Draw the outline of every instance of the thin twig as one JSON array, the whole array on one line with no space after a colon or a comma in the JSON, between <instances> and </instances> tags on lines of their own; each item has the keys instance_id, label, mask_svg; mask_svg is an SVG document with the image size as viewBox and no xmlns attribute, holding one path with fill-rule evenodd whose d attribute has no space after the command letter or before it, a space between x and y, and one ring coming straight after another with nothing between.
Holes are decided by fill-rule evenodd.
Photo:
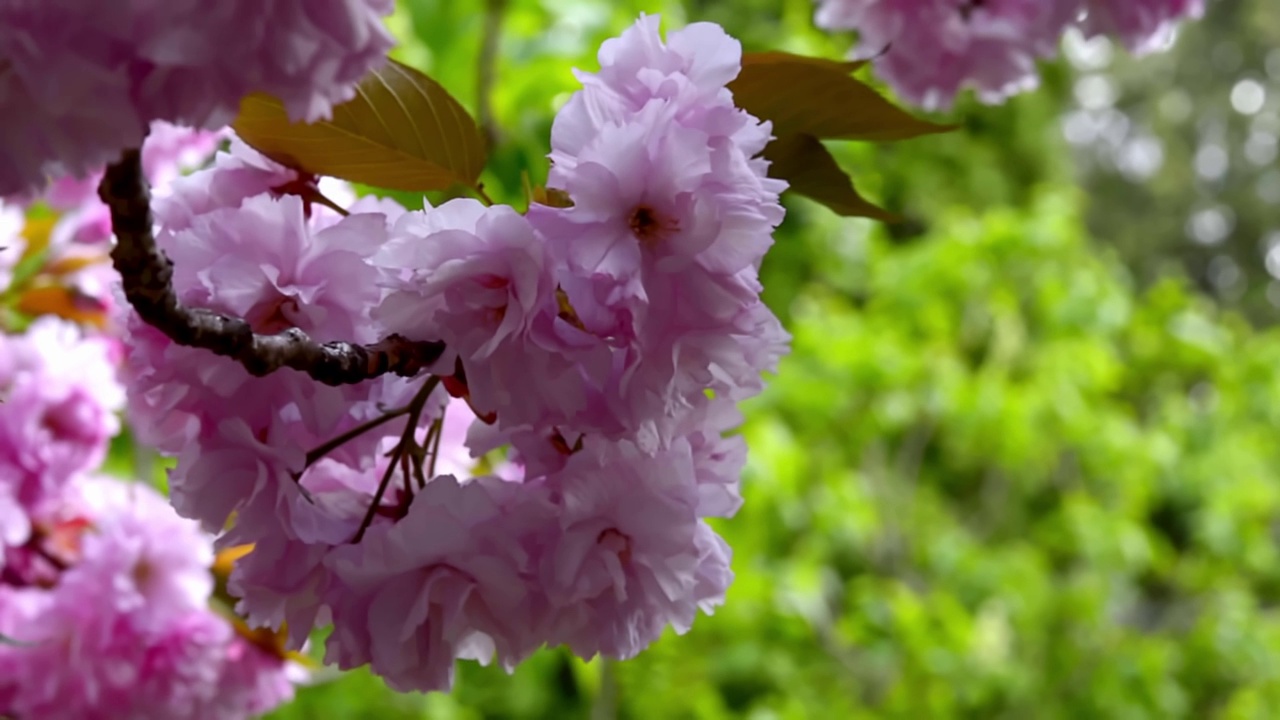
<instances>
[{"instance_id":1,"label":"thin twig","mask_svg":"<svg viewBox=\"0 0 1280 720\"><path fill-rule=\"evenodd\" d=\"M439 358L444 349L443 343L411 341L396 334L368 346L344 342L319 343L295 327L274 335L257 334L245 320L204 309L187 307L180 302L172 285L173 262L156 246L148 191L138 150L127 150L120 161L108 166L98 194L109 207L117 243L111 254L115 268L121 275L126 298L144 321L158 329L178 345L202 348L235 360L254 376L263 376L285 367L301 371L323 384L336 386L356 383L390 373L406 377L413 377Z\"/></svg>"},{"instance_id":2,"label":"thin twig","mask_svg":"<svg viewBox=\"0 0 1280 720\"><path fill-rule=\"evenodd\" d=\"M406 501L411 501L414 495L412 484L412 476L410 468L410 452L403 451L400 458L403 478L403 485L406 498Z\"/></svg>"},{"instance_id":3,"label":"thin twig","mask_svg":"<svg viewBox=\"0 0 1280 720\"><path fill-rule=\"evenodd\" d=\"M428 474L431 478L435 476L436 465L440 450L441 440L443 432L444 413L447 407L442 411L441 416L434 422L436 423L437 431L431 452L431 458L429 463Z\"/></svg>"},{"instance_id":4,"label":"thin twig","mask_svg":"<svg viewBox=\"0 0 1280 720\"><path fill-rule=\"evenodd\" d=\"M361 541L366 530L371 526L373 518L376 514L391 478L395 471L398 459L398 453L404 445L398 444L393 451L393 455L381 479L360 526L352 540L352 544L357 544Z\"/></svg>"},{"instance_id":5,"label":"thin twig","mask_svg":"<svg viewBox=\"0 0 1280 720\"><path fill-rule=\"evenodd\" d=\"M410 403L407 422L400 439L395 448L391 451L387 469L381 479L370 504L352 541L353 544L359 543L372 523L396 468L402 457L412 446L418 421L428 399L440 382L438 377L432 376Z\"/></svg>"},{"instance_id":6,"label":"thin twig","mask_svg":"<svg viewBox=\"0 0 1280 720\"><path fill-rule=\"evenodd\" d=\"M345 443L398 417L408 414L412 407L411 403L386 412L382 416L366 422L325 442L309 451L306 456L304 471L327 454Z\"/></svg>"}]
</instances>

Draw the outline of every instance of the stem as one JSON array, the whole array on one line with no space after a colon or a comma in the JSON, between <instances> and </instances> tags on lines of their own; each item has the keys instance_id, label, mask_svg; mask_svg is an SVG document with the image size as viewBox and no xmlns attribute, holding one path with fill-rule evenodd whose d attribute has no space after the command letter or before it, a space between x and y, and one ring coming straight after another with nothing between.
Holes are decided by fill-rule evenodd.
<instances>
[{"instance_id":1,"label":"stem","mask_svg":"<svg viewBox=\"0 0 1280 720\"><path fill-rule=\"evenodd\" d=\"M431 445L435 437L440 431L441 426L438 420L434 420L431 424L428 429L422 445L414 455L414 466L420 489L425 487L429 479L424 473L423 466L424 457L427 451L427 446Z\"/></svg>"},{"instance_id":2,"label":"stem","mask_svg":"<svg viewBox=\"0 0 1280 720\"><path fill-rule=\"evenodd\" d=\"M404 490L407 498L411 501L414 495L414 493L411 482L410 461L410 453L406 451L401 453L401 464L404 486Z\"/></svg>"},{"instance_id":3,"label":"stem","mask_svg":"<svg viewBox=\"0 0 1280 720\"><path fill-rule=\"evenodd\" d=\"M441 440L443 433L444 412L447 410L447 406L441 413L441 416L436 421L437 432L434 439L428 470L429 476L434 477L435 473L436 463L439 455Z\"/></svg>"},{"instance_id":4,"label":"stem","mask_svg":"<svg viewBox=\"0 0 1280 720\"><path fill-rule=\"evenodd\" d=\"M378 487L366 513L356 533L351 542L357 545L362 539L364 534L370 525L385 493L391 477L395 470L400 450L403 445L397 445L385 472L379 483Z\"/></svg>"},{"instance_id":5,"label":"stem","mask_svg":"<svg viewBox=\"0 0 1280 720\"><path fill-rule=\"evenodd\" d=\"M412 406L413 403L388 411L382 416L366 422L323 443L307 453L303 472L328 453L353 439L398 417L408 414Z\"/></svg>"},{"instance_id":6,"label":"stem","mask_svg":"<svg viewBox=\"0 0 1280 720\"><path fill-rule=\"evenodd\" d=\"M440 381L438 377L432 376L408 405L408 420L399 442L393 450L386 471L380 481L372 500L352 541L353 544L359 543L371 523L384 496L397 465L403 455L413 442L415 430L422 411L428 398L438 385Z\"/></svg>"},{"instance_id":7,"label":"stem","mask_svg":"<svg viewBox=\"0 0 1280 720\"><path fill-rule=\"evenodd\" d=\"M323 194L316 190L314 195L310 199L315 202L333 210L343 217L348 217L351 213Z\"/></svg>"}]
</instances>

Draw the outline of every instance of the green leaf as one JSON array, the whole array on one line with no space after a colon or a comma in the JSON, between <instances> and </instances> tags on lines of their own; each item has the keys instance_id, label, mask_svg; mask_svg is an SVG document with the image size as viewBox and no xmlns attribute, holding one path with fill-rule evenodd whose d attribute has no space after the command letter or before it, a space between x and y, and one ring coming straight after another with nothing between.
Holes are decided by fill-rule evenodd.
<instances>
[{"instance_id":1,"label":"green leaf","mask_svg":"<svg viewBox=\"0 0 1280 720\"><path fill-rule=\"evenodd\" d=\"M791 191L819 202L838 214L847 217L867 217L888 222L897 222L899 218L869 202L859 195L851 181L822 142L810 134L784 136L771 142L763 155L771 161L769 176L789 181Z\"/></svg>"},{"instance_id":2,"label":"green leaf","mask_svg":"<svg viewBox=\"0 0 1280 720\"><path fill-rule=\"evenodd\" d=\"M34 647L39 643L26 642L15 639L3 634L0 634L0 645L4 645L18 647Z\"/></svg>"},{"instance_id":3,"label":"green leaf","mask_svg":"<svg viewBox=\"0 0 1280 720\"><path fill-rule=\"evenodd\" d=\"M874 141L898 140L951 130L954 126L942 125L916 118L895 106L868 86L850 75L862 63L834 61L779 52L745 53L741 73L729 86L738 105L760 118L772 122L775 136L810 134L817 138Z\"/></svg>"},{"instance_id":4,"label":"green leaf","mask_svg":"<svg viewBox=\"0 0 1280 720\"><path fill-rule=\"evenodd\" d=\"M456 184L474 186L486 162L484 142L476 124L461 105L436 81L409 67L391 60L364 78L358 86L355 98L334 108L332 120L308 124L291 122L279 100L259 93L246 98L232 127L246 143L278 162L297 169L382 188L413 192L444 190Z\"/></svg>"}]
</instances>

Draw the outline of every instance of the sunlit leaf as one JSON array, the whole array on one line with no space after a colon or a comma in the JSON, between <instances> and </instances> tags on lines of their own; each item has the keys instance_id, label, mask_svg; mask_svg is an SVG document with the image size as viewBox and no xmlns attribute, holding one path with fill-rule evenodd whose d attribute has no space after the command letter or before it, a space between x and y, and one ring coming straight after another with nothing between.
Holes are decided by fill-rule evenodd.
<instances>
[{"instance_id":1,"label":"sunlit leaf","mask_svg":"<svg viewBox=\"0 0 1280 720\"><path fill-rule=\"evenodd\" d=\"M22 229L22 235L26 242L21 260L26 260L43 255L47 250L53 230L60 218L56 216L47 215L27 218Z\"/></svg>"},{"instance_id":2,"label":"sunlit leaf","mask_svg":"<svg viewBox=\"0 0 1280 720\"><path fill-rule=\"evenodd\" d=\"M216 556L212 569L213 574L218 577L228 577L236 561L249 554L253 549L253 544L242 544L219 551Z\"/></svg>"},{"instance_id":3,"label":"sunlit leaf","mask_svg":"<svg viewBox=\"0 0 1280 720\"><path fill-rule=\"evenodd\" d=\"M849 74L860 65L855 62L839 62L778 52L746 53L740 74L729 86L738 105L760 118L771 121L776 136L807 134L817 138L874 141L897 140L946 131L954 128L915 118L891 103L868 86Z\"/></svg>"},{"instance_id":4,"label":"sunlit leaf","mask_svg":"<svg viewBox=\"0 0 1280 720\"><path fill-rule=\"evenodd\" d=\"M98 299L85 294L75 288L56 285L42 285L25 290L18 298L16 307L19 312L32 316L55 315L79 323L101 328L107 324L107 307Z\"/></svg>"},{"instance_id":5,"label":"sunlit leaf","mask_svg":"<svg viewBox=\"0 0 1280 720\"><path fill-rule=\"evenodd\" d=\"M391 60L360 82L355 99L335 107L332 120L308 124L290 122L280 101L262 94L247 96L232 127L247 143L277 161L294 168L382 188L415 192L447 189L457 183L473 187L485 164L484 141L474 120L442 86L417 70Z\"/></svg>"},{"instance_id":6,"label":"sunlit leaf","mask_svg":"<svg viewBox=\"0 0 1280 720\"><path fill-rule=\"evenodd\" d=\"M101 255L84 255L61 258L52 262L44 269L44 273L54 276L59 276L71 274L92 266L110 262L110 258L105 253Z\"/></svg>"},{"instance_id":7,"label":"sunlit leaf","mask_svg":"<svg viewBox=\"0 0 1280 720\"><path fill-rule=\"evenodd\" d=\"M898 218L861 197L853 186L851 181L822 142L810 135L790 135L775 140L766 148L765 157L771 161L769 176L789 181L789 190L817 201L842 216L868 217L893 223Z\"/></svg>"}]
</instances>

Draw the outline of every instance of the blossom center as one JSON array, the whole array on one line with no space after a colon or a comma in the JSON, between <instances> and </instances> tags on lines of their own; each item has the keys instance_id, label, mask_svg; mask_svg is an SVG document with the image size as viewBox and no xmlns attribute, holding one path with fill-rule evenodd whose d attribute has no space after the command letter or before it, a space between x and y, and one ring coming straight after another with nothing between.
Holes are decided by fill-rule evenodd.
<instances>
[{"instance_id":1,"label":"blossom center","mask_svg":"<svg viewBox=\"0 0 1280 720\"><path fill-rule=\"evenodd\" d=\"M247 313L245 318L255 332L261 334L276 334L295 327L295 323L289 319L289 315L296 315L300 309L297 299L287 296L281 296L275 299L260 303Z\"/></svg>"},{"instance_id":2,"label":"blossom center","mask_svg":"<svg viewBox=\"0 0 1280 720\"><path fill-rule=\"evenodd\" d=\"M635 208L629 218L628 224L633 234L644 244L652 244L665 239L679 230L679 224L677 220L664 218L651 206L642 204Z\"/></svg>"},{"instance_id":3,"label":"blossom center","mask_svg":"<svg viewBox=\"0 0 1280 720\"><path fill-rule=\"evenodd\" d=\"M961 0L959 7L959 11L961 16L964 21L969 21L974 11L983 7L985 0Z\"/></svg>"},{"instance_id":4,"label":"blossom center","mask_svg":"<svg viewBox=\"0 0 1280 720\"><path fill-rule=\"evenodd\" d=\"M624 566L630 563L631 556L630 539L625 535L612 527L601 532L597 539L597 544L603 549L614 552Z\"/></svg>"}]
</instances>

